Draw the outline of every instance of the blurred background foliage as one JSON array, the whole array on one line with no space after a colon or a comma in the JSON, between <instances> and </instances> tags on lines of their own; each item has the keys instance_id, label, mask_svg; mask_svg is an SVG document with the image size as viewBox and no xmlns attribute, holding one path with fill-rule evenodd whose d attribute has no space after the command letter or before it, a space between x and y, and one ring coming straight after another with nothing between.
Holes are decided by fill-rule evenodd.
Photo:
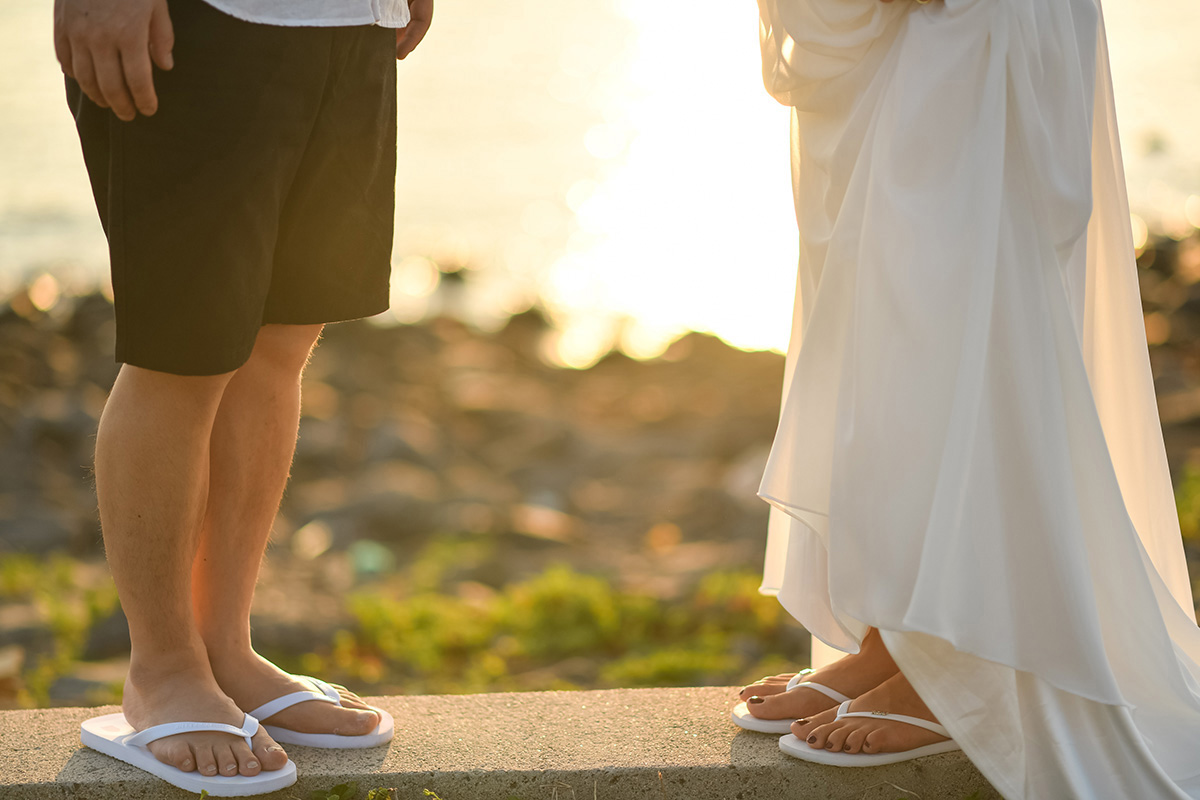
<instances>
[{"instance_id":1,"label":"blurred background foliage","mask_svg":"<svg viewBox=\"0 0 1200 800\"><path fill-rule=\"evenodd\" d=\"M755 494L777 420L784 360L778 353L740 351L707 334L687 333L656 357L639 361L614 350L586 369L564 369L546 346L558 333L536 307L487 332L445 315L406 325L359 322L329 326L305 376L302 426L291 478L263 567L252 620L256 647L286 668L351 685L367 694L448 693L674 685L730 685L808 665L808 635L770 598L757 594L768 510ZM71 295L41 277L0 303L0 707L116 703L128 661L128 631L104 562L89 465L97 420L114 375L112 305L102 294ZM1161 417L1191 572L1200 577L1200 231L1180 237L1150 236L1139 246L1139 276Z\"/></svg>"}]
</instances>

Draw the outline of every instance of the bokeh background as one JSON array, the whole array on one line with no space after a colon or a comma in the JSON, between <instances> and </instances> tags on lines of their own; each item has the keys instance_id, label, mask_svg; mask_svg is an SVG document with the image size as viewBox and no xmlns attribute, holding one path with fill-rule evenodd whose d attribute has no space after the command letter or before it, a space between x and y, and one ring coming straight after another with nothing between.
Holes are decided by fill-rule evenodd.
<instances>
[{"instance_id":1,"label":"bokeh background","mask_svg":"<svg viewBox=\"0 0 1200 800\"><path fill-rule=\"evenodd\" d=\"M787 164L787 113L761 90L755 4L694 0L473 0L441 3L429 39L400 68L400 161L392 311L380 318L330 327L305 379L303 420L292 480L273 536L253 620L259 648L285 666L351 683L369 694L680 684L730 684L807 662L809 637L757 591L767 507L754 496L777 416L797 252ZM127 663L128 634L103 562L89 468L96 421L116 371L105 250L51 46L51 0L4 0L0 13L0 707L113 702ZM1108 0L1106 6L1149 342L1189 557L1200 562L1200 38L1200 6L1189 0Z\"/></svg>"}]
</instances>

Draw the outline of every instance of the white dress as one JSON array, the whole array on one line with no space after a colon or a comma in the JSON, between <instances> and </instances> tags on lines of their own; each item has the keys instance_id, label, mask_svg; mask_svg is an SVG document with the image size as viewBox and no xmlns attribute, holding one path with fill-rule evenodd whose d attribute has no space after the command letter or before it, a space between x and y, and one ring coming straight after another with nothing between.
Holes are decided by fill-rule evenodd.
<instances>
[{"instance_id":1,"label":"white dress","mask_svg":"<svg viewBox=\"0 0 1200 800\"><path fill-rule=\"evenodd\" d=\"M1200 642L1148 363L1099 0L948 0L921 6L909 0L761 0L765 83L776 98L792 107L796 198L802 245L796 307L780 424L760 493L773 505L764 586L819 640L853 653L870 625L877 627L904 674L986 777L1008 798L1200 798Z\"/></svg>"}]
</instances>

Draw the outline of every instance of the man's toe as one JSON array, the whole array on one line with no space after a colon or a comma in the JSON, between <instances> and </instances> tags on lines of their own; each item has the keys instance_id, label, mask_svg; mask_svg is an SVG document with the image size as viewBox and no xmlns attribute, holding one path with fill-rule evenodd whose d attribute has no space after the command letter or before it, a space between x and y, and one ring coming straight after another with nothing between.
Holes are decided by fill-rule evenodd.
<instances>
[{"instance_id":1,"label":"man's toe","mask_svg":"<svg viewBox=\"0 0 1200 800\"><path fill-rule=\"evenodd\" d=\"M287 762L288 758L285 751L264 732L261 732L252 739L254 744L253 753L257 759L261 769L270 770L275 770L283 768Z\"/></svg>"},{"instance_id":2,"label":"man's toe","mask_svg":"<svg viewBox=\"0 0 1200 800\"><path fill-rule=\"evenodd\" d=\"M348 709L340 715L338 728L334 732L341 735L361 735L368 734L376 728L381 720L376 712L370 710Z\"/></svg>"},{"instance_id":3,"label":"man's toe","mask_svg":"<svg viewBox=\"0 0 1200 800\"><path fill-rule=\"evenodd\" d=\"M191 749L187 742L176 737L169 740L156 743L157 747L151 749L155 756L161 761L186 772L195 769L195 764Z\"/></svg>"},{"instance_id":4,"label":"man's toe","mask_svg":"<svg viewBox=\"0 0 1200 800\"><path fill-rule=\"evenodd\" d=\"M202 774L208 776L213 776L219 773L216 756L211 746L204 746L198 745L193 748L196 758L197 770Z\"/></svg>"},{"instance_id":5,"label":"man's toe","mask_svg":"<svg viewBox=\"0 0 1200 800\"><path fill-rule=\"evenodd\" d=\"M215 759L221 774L227 776L232 776L238 774L238 763L235 757L232 748L228 745L223 744L214 746L213 751Z\"/></svg>"},{"instance_id":6,"label":"man's toe","mask_svg":"<svg viewBox=\"0 0 1200 800\"><path fill-rule=\"evenodd\" d=\"M233 754L236 760L237 772L242 775L249 777L258 774L260 770L260 765L258 760L250 748L246 746L244 742L238 742L232 746Z\"/></svg>"}]
</instances>

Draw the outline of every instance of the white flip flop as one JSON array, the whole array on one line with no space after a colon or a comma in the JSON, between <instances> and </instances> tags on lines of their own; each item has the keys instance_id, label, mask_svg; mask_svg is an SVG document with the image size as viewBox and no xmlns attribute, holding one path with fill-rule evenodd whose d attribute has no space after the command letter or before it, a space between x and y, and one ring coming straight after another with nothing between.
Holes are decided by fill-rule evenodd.
<instances>
[{"instance_id":1,"label":"white flip flop","mask_svg":"<svg viewBox=\"0 0 1200 800\"><path fill-rule=\"evenodd\" d=\"M739 702L731 712L732 721L740 727L751 731L774 734L788 734L793 720L785 719L762 719L749 713L747 702ZM813 673L813 669L805 669L793 676L788 682L785 693L801 688L812 689L821 693L838 703L847 702L852 699L839 692L821 684L802 680L806 676Z\"/></svg>"},{"instance_id":2,"label":"white flip flop","mask_svg":"<svg viewBox=\"0 0 1200 800\"><path fill-rule=\"evenodd\" d=\"M259 728L258 720L247 714L241 728L219 723L185 722L169 723L151 727L139 732L131 727L121 712L85 720L81 725L81 741L86 746L136 767L188 792L197 793L205 791L212 797L238 797L269 793L292 785L297 781L296 765L290 760L279 770L263 770L256 776L207 776L195 771L186 772L160 761L146 747L155 740L182 733L209 731L225 733L241 737L252 747L251 738Z\"/></svg>"},{"instance_id":3,"label":"white flip flop","mask_svg":"<svg viewBox=\"0 0 1200 800\"><path fill-rule=\"evenodd\" d=\"M355 749L379 746L391 740L394 734L394 720L388 712L374 707L369 707L380 715L380 722L374 731L361 735L344 735L329 733L320 734L304 733L264 723L263 727L276 742L326 749ZM311 677L292 675L293 679L308 685L309 689L288 694L264 704L251 712L250 716L260 720L266 720L285 709L301 703L315 700L341 706L341 700L338 691L325 682Z\"/></svg>"},{"instance_id":4,"label":"white flip flop","mask_svg":"<svg viewBox=\"0 0 1200 800\"><path fill-rule=\"evenodd\" d=\"M961 750L960 746L950 738L950 732L940 724L909 716L879 711L849 711L850 701L845 701L838 708L836 719L850 717L885 718L916 726L946 737L947 741L932 744L901 752L872 754L831 751L811 747L806 742L791 734L782 737L779 741L780 748L784 753L804 760L827 765L851 767L865 767L889 764L937 754Z\"/></svg>"}]
</instances>

